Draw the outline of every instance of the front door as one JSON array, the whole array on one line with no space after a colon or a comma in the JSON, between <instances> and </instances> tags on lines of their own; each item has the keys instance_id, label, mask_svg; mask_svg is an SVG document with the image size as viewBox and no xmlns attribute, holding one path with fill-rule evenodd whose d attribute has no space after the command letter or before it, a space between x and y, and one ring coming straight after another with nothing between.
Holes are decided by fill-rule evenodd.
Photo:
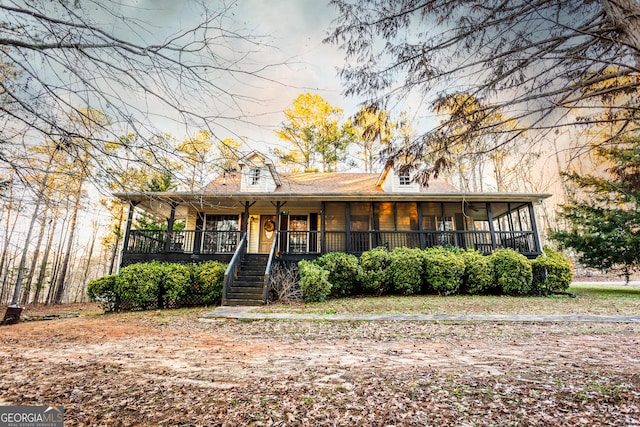
<instances>
[{"instance_id":1,"label":"front door","mask_svg":"<svg viewBox=\"0 0 640 427\"><path fill-rule=\"evenodd\" d=\"M276 217L272 215L263 215L260 217L259 242L259 253L268 253L271 249L272 244L276 234Z\"/></svg>"}]
</instances>

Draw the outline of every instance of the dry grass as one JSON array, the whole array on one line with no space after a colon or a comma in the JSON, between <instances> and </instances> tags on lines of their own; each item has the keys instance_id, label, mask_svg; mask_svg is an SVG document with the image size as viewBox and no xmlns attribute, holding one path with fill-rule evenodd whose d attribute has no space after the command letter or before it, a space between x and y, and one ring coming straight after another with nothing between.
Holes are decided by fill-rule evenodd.
<instances>
[{"instance_id":1,"label":"dry grass","mask_svg":"<svg viewBox=\"0 0 640 427\"><path fill-rule=\"evenodd\" d=\"M263 312L317 313L336 314L350 313L359 314L483 314L520 315L524 314L539 315L546 314L637 315L640 311L640 287L634 286L591 284L582 284L571 287L568 291L575 294L575 298L565 295L556 295L548 297L467 296L452 296L448 297L430 296L417 296L361 297L334 299L321 303L301 303L273 304L257 310Z\"/></svg>"}]
</instances>

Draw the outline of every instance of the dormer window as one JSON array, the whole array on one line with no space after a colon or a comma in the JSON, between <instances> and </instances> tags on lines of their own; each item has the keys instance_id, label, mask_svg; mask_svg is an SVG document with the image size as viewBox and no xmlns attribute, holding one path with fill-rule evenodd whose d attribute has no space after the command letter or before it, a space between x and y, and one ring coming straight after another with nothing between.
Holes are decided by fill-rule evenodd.
<instances>
[{"instance_id":1,"label":"dormer window","mask_svg":"<svg viewBox=\"0 0 640 427\"><path fill-rule=\"evenodd\" d=\"M409 186L411 183L410 175L409 172L399 172L398 176L399 180L399 185L402 186Z\"/></svg>"},{"instance_id":2,"label":"dormer window","mask_svg":"<svg viewBox=\"0 0 640 427\"><path fill-rule=\"evenodd\" d=\"M252 185L257 185L260 183L260 179L261 171L259 168L251 168L249 172L249 184Z\"/></svg>"}]
</instances>

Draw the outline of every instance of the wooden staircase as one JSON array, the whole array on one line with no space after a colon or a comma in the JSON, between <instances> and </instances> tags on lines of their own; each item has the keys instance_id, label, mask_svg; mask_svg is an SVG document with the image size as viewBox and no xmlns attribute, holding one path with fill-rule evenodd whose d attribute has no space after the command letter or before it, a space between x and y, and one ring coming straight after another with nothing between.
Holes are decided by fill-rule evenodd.
<instances>
[{"instance_id":1,"label":"wooden staircase","mask_svg":"<svg viewBox=\"0 0 640 427\"><path fill-rule=\"evenodd\" d=\"M235 278L231 287L227 293L226 300L223 305L232 306L258 306L264 304L263 296L264 288L264 275L269 256L268 254L246 254L238 269L238 276Z\"/></svg>"}]
</instances>

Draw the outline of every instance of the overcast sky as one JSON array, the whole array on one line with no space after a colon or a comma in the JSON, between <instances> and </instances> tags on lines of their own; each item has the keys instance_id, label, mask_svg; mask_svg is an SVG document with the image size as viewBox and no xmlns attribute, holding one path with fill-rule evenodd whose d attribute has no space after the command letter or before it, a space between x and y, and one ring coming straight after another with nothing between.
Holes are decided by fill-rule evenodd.
<instances>
[{"instance_id":1,"label":"overcast sky","mask_svg":"<svg viewBox=\"0 0 640 427\"><path fill-rule=\"evenodd\" d=\"M237 124L234 129L214 129L218 138L244 136L257 145L272 145L280 142L273 132L284 120L283 110L289 107L298 95L305 92L318 93L332 105L342 108L346 117L353 115L358 108L359 100L343 97L341 83L337 75L337 68L343 64L344 55L337 47L321 42L326 36L336 15L335 10L329 6L325 0L245 0L236 2L206 1L207 6L213 11L225 4L231 4L232 8L224 20L229 26L242 32L255 35L264 43L263 47L254 47L255 51L245 62L255 65L279 64L262 74L274 80L243 82L231 80L225 82L231 91L244 93L253 97L258 101L244 105L252 123L259 125ZM159 38L191 27L201 18L197 15L201 10L193 1L157 0L129 0L125 15L133 14L157 28ZM176 137L181 138L179 129L169 129Z\"/></svg>"},{"instance_id":2,"label":"overcast sky","mask_svg":"<svg viewBox=\"0 0 640 427\"><path fill-rule=\"evenodd\" d=\"M247 26L259 34L268 34L282 55L281 59L290 65L278 68L276 79L288 87L273 86L265 88L264 98L270 101L266 111L273 106L274 115L268 115L265 125L271 124L279 125L283 118L282 111L287 108L298 94L309 91L319 94L331 104L342 108L347 116L354 114L359 100L343 97L341 83L337 76L337 68L342 66L344 55L335 46L322 43L336 15L334 10L323 0L252 0L243 2L240 9L247 20ZM262 136L266 142L274 139L273 133L266 132Z\"/></svg>"}]
</instances>

